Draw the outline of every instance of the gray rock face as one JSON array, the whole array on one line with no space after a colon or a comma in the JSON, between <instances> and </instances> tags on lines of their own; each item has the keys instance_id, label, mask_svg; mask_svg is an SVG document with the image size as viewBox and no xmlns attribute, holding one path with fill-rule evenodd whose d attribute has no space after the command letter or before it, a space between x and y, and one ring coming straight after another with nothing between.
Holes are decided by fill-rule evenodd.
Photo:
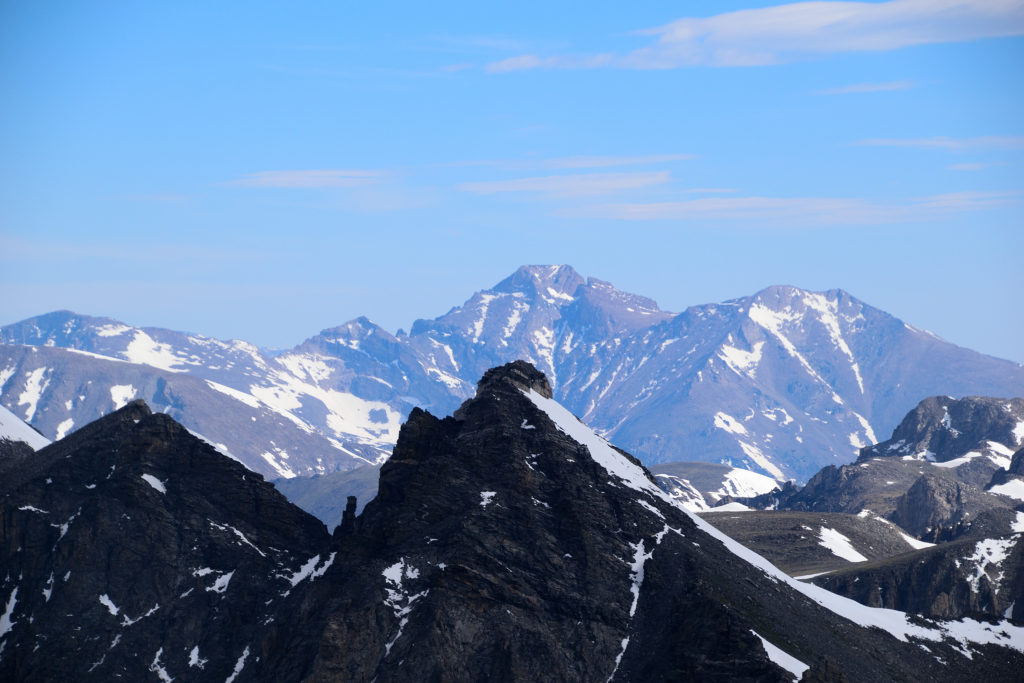
<instances>
[{"instance_id":1,"label":"gray rock face","mask_svg":"<svg viewBox=\"0 0 1024 683\"><path fill-rule=\"evenodd\" d=\"M972 478L984 485L995 471L1009 467L1012 454L1024 444L1024 398L1004 399L972 396L957 400L947 396L934 396L921 401L901 422L887 441L862 449L859 460L883 457L894 457L942 464L962 470L961 478Z\"/></svg>"},{"instance_id":2,"label":"gray rock face","mask_svg":"<svg viewBox=\"0 0 1024 683\"><path fill-rule=\"evenodd\" d=\"M866 510L895 522L917 538L931 542L947 541L964 536L996 536L1014 531L1024 517L1024 485L1016 489L1012 446L1024 439L1024 400L975 397L956 400L944 396L925 399L903 419L889 440L863 449L855 464L822 468L802 489L793 488L743 501L756 508L856 513Z\"/></svg>"},{"instance_id":3,"label":"gray rock face","mask_svg":"<svg viewBox=\"0 0 1024 683\"><path fill-rule=\"evenodd\" d=\"M881 560L913 551L914 547L895 524L874 515L861 516L838 513L823 513L779 511L712 512L701 513L703 518L728 535L769 560L775 565L793 576L805 576L845 569L858 564Z\"/></svg>"},{"instance_id":4,"label":"gray rock face","mask_svg":"<svg viewBox=\"0 0 1024 683\"><path fill-rule=\"evenodd\" d=\"M957 619L967 616L995 618L1014 618L1019 624L1024 613L1016 611L1016 606L1024 603L1024 547L1019 533L984 539L960 540L925 549L900 557L835 571L814 579L816 584L865 604L921 614L936 619Z\"/></svg>"},{"instance_id":5,"label":"gray rock face","mask_svg":"<svg viewBox=\"0 0 1024 683\"><path fill-rule=\"evenodd\" d=\"M414 406L447 415L473 394L476 380L489 367L518 359L528 360L547 374L555 397L648 464L695 460L748 468L779 479L806 480L826 464L843 464L895 426L923 395L1024 395L1024 368L954 346L869 306L839 289L817 294L792 287L771 287L748 297L669 314L645 297L623 292L598 279L585 279L568 266L527 266L436 319L415 321L409 334L392 335L363 317L321 332L289 351L271 356L244 342L219 340L58 311L0 329L0 402L55 439L137 396L172 416L257 471L273 478L319 474L382 462L394 445L401 420Z\"/></svg>"},{"instance_id":6,"label":"gray rock face","mask_svg":"<svg viewBox=\"0 0 1024 683\"><path fill-rule=\"evenodd\" d=\"M198 440L170 419L136 402L48 447L3 480L0 537L4 575L0 675L5 680L144 680L279 681L792 680L763 643L782 649L830 681L925 680L973 675L992 681L1013 680L1024 660L1019 649L970 644L972 660L948 643L929 639L927 649L852 622L808 597L771 568L750 565L727 540L673 504L633 458L606 445L568 414L540 397L546 381L530 367L520 363L492 372L456 416L440 419L416 408L402 429L393 456L381 468L380 494L355 518L353 500L333 536L255 475ZM938 625L918 627L937 634Z\"/></svg>"}]
</instances>

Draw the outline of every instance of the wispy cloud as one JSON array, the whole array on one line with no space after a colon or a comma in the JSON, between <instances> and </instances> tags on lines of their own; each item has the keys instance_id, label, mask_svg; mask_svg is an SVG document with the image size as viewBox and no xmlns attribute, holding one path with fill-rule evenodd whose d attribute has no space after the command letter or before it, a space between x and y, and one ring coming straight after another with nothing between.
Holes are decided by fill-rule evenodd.
<instances>
[{"instance_id":1,"label":"wispy cloud","mask_svg":"<svg viewBox=\"0 0 1024 683\"><path fill-rule=\"evenodd\" d=\"M190 195L182 194L160 193L154 194L127 195L123 198L129 201L169 203L186 201L191 198Z\"/></svg>"},{"instance_id":2,"label":"wispy cloud","mask_svg":"<svg viewBox=\"0 0 1024 683\"><path fill-rule=\"evenodd\" d=\"M654 155L624 156L579 156L549 159L543 161L538 164L546 168L561 169L604 168L623 166L656 164L696 159L696 155L688 154L658 154Z\"/></svg>"},{"instance_id":3,"label":"wispy cloud","mask_svg":"<svg viewBox=\"0 0 1024 683\"><path fill-rule=\"evenodd\" d=\"M626 190L642 188L667 183L670 179L668 171L654 172L574 174L524 178L508 180L464 183L457 186L459 190L476 194L489 195L504 193L533 193L550 198L599 195Z\"/></svg>"},{"instance_id":4,"label":"wispy cloud","mask_svg":"<svg viewBox=\"0 0 1024 683\"><path fill-rule=\"evenodd\" d=\"M256 188L347 188L367 185L377 182L384 176L383 172L375 170L294 170L292 171L266 171L249 174L240 179L227 182L229 186Z\"/></svg>"},{"instance_id":5,"label":"wispy cloud","mask_svg":"<svg viewBox=\"0 0 1024 683\"><path fill-rule=\"evenodd\" d=\"M961 163L948 165L945 169L955 171L970 172L979 171L991 167L1004 165L1006 164L1001 163L969 162Z\"/></svg>"},{"instance_id":6,"label":"wispy cloud","mask_svg":"<svg viewBox=\"0 0 1024 683\"><path fill-rule=\"evenodd\" d=\"M540 159L490 159L453 162L443 165L451 167L488 167L508 169L593 169L662 164L697 159L697 154L667 153L665 154L633 155L586 155Z\"/></svg>"},{"instance_id":7,"label":"wispy cloud","mask_svg":"<svg viewBox=\"0 0 1024 683\"><path fill-rule=\"evenodd\" d=\"M904 80L879 83L864 83L825 89L818 91L819 94L830 95L855 94L864 93L906 90L911 88L917 85L912 81Z\"/></svg>"},{"instance_id":8,"label":"wispy cloud","mask_svg":"<svg viewBox=\"0 0 1024 683\"><path fill-rule=\"evenodd\" d=\"M956 138L939 136L927 138L890 138L868 139L859 141L855 144L866 146L873 146L959 150L990 149L1013 150L1024 149L1024 136L985 136L969 138Z\"/></svg>"},{"instance_id":9,"label":"wispy cloud","mask_svg":"<svg viewBox=\"0 0 1024 683\"><path fill-rule=\"evenodd\" d=\"M622 55L604 54L579 56L523 54L489 64L486 68L490 73L542 68L592 68L606 66L641 69L666 69L690 66L750 66L782 63L820 54L867 51L888 51L922 44L956 42L1024 34L1024 0L890 0L886 2L802 2L724 13L707 17L682 18L662 26L639 31L637 35L654 37L655 43Z\"/></svg>"},{"instance_id":10,"label":"wispy cloud","mask_svg":"<svg viewBox=\"0 0 1024 683\"><path fill-rule=\"evenodd\" d=\"M671 202L607 204L587 207L575 207L559 212L564 217L643 221L651 220L748 222L763 225L819 226L880 224L923 220L953 213L994 208L1020 203L1021 192L959 192L884 203L857 198L797 197L768 197L760 196L704 198Z\"/></svg>"}]
</instances>

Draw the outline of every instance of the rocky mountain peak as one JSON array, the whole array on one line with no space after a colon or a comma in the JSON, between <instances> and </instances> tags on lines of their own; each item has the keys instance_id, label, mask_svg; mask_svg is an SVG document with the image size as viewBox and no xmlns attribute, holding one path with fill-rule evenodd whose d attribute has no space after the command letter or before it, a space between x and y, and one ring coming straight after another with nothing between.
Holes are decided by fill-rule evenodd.
<instances>
[{"instance_id":1,"label":"rocky mountain peak","mask_svg":"<svg viewBox=\"0 0 1024 683\"><path fill-rule=\"evenodd\" d=\"M546 398L552 398L552 390L546 376L527 361L519 360L488 370L482 377L478 383L477 390L478 395L500 384L509 384L525 392L533 390Z\"/></svg>"},{"instance_id":2,"label":"rocky mountain peak","mask_svg":"<svg viewBox=\"0 0 1024 683\"><path fill-rule=\"evenodd\" d=\"M511 275L500 282L492 290L497 292L537 294L549 303L561 305L572 300L577 289L587 281L569 265L527 265L519 268Z\"/></svg>"},{"instance_id":3,"label":"rocky mountain peak","mask_svg":"<svg viewBox=\"0 0 1024 683\"><path fill-rule=\"evenodd\" d=\"M1010 457L1024 442L1024 398L998 398L970 396L958 399L947 396L933 396L923 400L909 412L893 432L890 439L861 450L858 461L879 457L903 457L942 463L965 457L972 453L976 456L986 455L999 461L1002 468L1008 466Z\"/></svg>"}]
</instances>

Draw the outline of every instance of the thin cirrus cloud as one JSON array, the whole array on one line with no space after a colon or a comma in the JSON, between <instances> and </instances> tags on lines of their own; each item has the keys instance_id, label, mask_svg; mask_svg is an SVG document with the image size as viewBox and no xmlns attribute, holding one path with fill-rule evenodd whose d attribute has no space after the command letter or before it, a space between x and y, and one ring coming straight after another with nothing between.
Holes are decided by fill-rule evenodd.
<instances>
[{"instance_id":1,"label":"thin cirrus cloud","mask_svg":"<svg viewBox=\"0 0 1024 683\"><path fill-rule=\"evenodd\" d=\"M884 203L857 198L799 197L768 197L760 196L703 198L672 202L607 204L587 207L575 207L559 212L563 217L639 221L665 220L676 221L710 221L750 222L757 225L788 226L870 225L936 219L948 214L989 209L1020 203L1020 192L958 192Z\"/></svg>"},{"instance_id":2,"label":"thin cirrus cloud","mask_svg":"<svg viewBox=\"0 0 1024 683\"><path fill-rule=\"evenodd\" d=\"M667 69L691 66L743 67L784 63L811 56L834 53L894 50L917 45L968 41L977 39L1024 35L1024 0L890 0L886 2L801 2L724 13L707 17L682 18L662 26L638 31L637 35L655 38L652 44L622 55L608 53L582 56L522 54L486 65L485 70L494 73L543 68L573 69L607 67L642 69Z\"/></svg>"},{"instance_id":3,"label":"thin cirrus cloud","mask_svg":"<svg viewBox=\"0 0 1024 683\"><path fill-rule=\"evenodd\" d=\"M877 83L864 83L818 90L818 94L829 95L858 94L862 93L883 92L906 90L912 88L916 85L913 81L905 80Z\"/></svg>"},{"instance_id":4,"label":"thin cirrus cloud","mask_svg":"<svg viewBox=\"0 0 1024 683\"><path fill-rule=\"evenodd\" d=\"M659 154L655 155L623 156L580 156L549 159L542 161L540 165L547 168L560 169L605 168L621 166L655 164L696 159L696 155L688 154Z\"/></svg>"},{"instance_id":5,"label":"thin cirrus cloud","mask_svg":"<svg viewBox=\"0 0 1024 683\"><path fill-rule=\"evenodd\" d=\"M557 170L615 168L615 167L657 164L697 159L697 154L677 154L671 153L627 156L599 155L584 155L567 157L540 159L498 159L451 162L440 165L450 167L488 167L508 169L553 169Z\"/></svg>"},{"instance_id":6,"label":"thin cirrus cloud","mask_svg":"<svg viewBox=\"0 0 1024 683\"><path fill-rule=\"evenodd\" d=\"M1004 150L1017 150L1024 149L1024 136L984 136L968 138L956 138L940 136L925 138L877 138L858 141L856 145L869 146L944 149L957 151L962 150L995 149Z\"/></svg>"},{"instance_id":7,"label":"thin cirrus cloud","mask_svg":"<svg viewBox=\"0 0 1024 683\"><path fill-rule=\"evenodd\" d=\"M464 183L457 186L460 191L483 195L491 195L507 193L527 193L549 198L572 197L604 194L659 185L669 182L670 178L668 171L652 171L654 172L573 174L522 178L509 180L474 182Z\"/></svg>"},{"instance_id":8,"label":"thin cirrus cloud","mask_svg":"<svg viewBox=\"0 0 1024 683\"><path fill-rule=\"evenodd\" d=\"M377 182L384 176L384 172L373 170L349 170L328 169L318 170L266 171L248 174L242 178L227 182L228 186L255 188L348 188L368 185Z\"/></svg>"}]
</instances>

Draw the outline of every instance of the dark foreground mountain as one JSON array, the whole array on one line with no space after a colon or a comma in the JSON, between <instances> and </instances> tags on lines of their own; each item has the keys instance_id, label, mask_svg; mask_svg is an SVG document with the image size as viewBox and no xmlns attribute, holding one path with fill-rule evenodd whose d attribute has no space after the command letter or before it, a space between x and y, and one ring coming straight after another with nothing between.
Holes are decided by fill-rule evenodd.
<instances>
[{"instance_id":1,"label":"dark foreground mountain","mask_svg":"<svg viewBox=\"0 0 1024 683\"><path fill-rule=\"evenodd\" d=\"M1024 395L1024 367L955 346L840 291L815 292L777 285L748 296L670 314L653 301L581 275L568 266L524 266L491 288L479 291L444 315L392 334L363 317L322 331L286 352L269 354L246 342L222 340L58 311L0 328L0 402L52 438L58 438L135 398L143 398L158 412L165 412L256 471L273 478L323 474L384 461L394 445L401 420L413 406L447 415L473 393L476 380L486 368L522 357L548 373L556 399L647 464L699 460L752 470L782 481L793 477L802 483L825 465L851 462L861 447L878 442L924 395Z\"/></svg>"},{"instance_id":2,"label":"dark foreground mountain","mask_svg":"<svg viewBox=\"0 0 1024 683\"><path fill-rule=\"evenodd\" d=\"M808 680L1015 680L1024 662L1024 629L1009 623L912 621L899 612L872 609L794 580L677 505L632 457L610 446L553 400L545 377L521 361L485 373L474 398L444 420L415 409L403 427L392 457L381 467L379 493L356 518L353 504L333 536L262 481L170 421L135 403L37 454L4 483L0 545L7 579L0 589L0 679L9 680L423 681L536 680L793 680L806 672Z\"/></svg>"}]
</instances>

